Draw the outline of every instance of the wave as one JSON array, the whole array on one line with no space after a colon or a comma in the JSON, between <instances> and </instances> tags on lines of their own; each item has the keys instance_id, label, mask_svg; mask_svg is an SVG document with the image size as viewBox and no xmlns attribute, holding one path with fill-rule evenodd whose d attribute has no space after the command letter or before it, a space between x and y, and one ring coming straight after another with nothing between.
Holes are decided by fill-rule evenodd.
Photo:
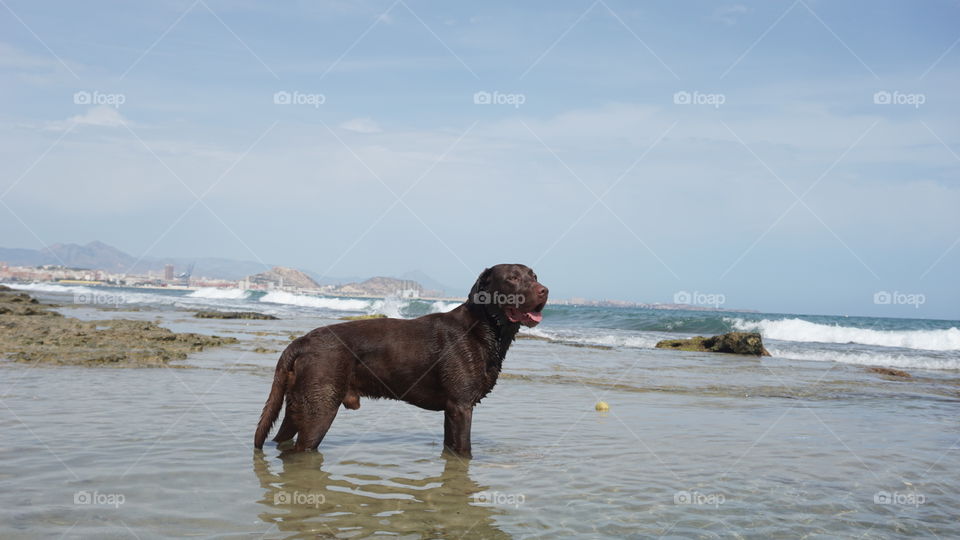
<instances>
[{"instance_id":1,"label":"wave","mask_svg":"<svg viewBox=\"0 0 960 540\"><path fill-rule=\"evenodd\" d=\"M655 335L607 333L597 334L585 334L581 333L548 331L540 328L521 328L520 334L543 339L548 341L563 344L590 345L605 347L652 348L664 337Z\"/></svg>"},{"instance_id":2,"label":"wave","mask_svg":"<svg viewBox=\"0 0 960 540\"><path fill-rule=\"evenodd\" d=\"M777 320L749 320L734 318L728 320L735 330L760 332L764 338L783 341L833 343L855 343L874 346L939 351L949 351L960 350L960 329L956 328L928 330L881 330L820 324L796 318Z\"/></svg>"},{"instance_id":3,"label":"wave","mask_svg":"<svg viewBox=\"0 0 960 540\"><path fill-rule=\"evenodd\" d=\"M434 301L430 306L430 313L446 313L458 307L462 303L454 302Z\"/></svg>"},{"instance_id":4,"label":"wave","mask_svg":"<svg viewBox=\"0 0 960 540\"><path fill-rule=\"evenodd\" d=\"M1 283L13 289L29 291L59 293L82 294L89 294L94 292L94 289L83 286L66 286L48 283Z\"/></svg>"},{"instance_id":5,"label":"wave","mask_svg":"<svg viewBox=\"0 0 960 540\"><path fill-rule=\"evenodd\" d=\"M300 295L282 291L271 291L259 299L259 302L281 304L305 307L326 309L330 310L339 311L363 312L368 310L372 306L372 301L357 299L347 299L332 297L324 297Z\"/></svg>"},{"instance_id":6,"label":"wave","mask_svg":"<svg viewBox=\"0 0 960 540\"><path fill-rule=\"evenodd\" d=\"M185 297L195 298L220 299L241 300L249 297L250 293L243 289L231 288L206 287L191 292Z\"/></svg>"},{"instance_id":7,"label":"wave","mask_svg":"<svg viewBox=\"0 0 960 540\"><path fill-rule=\"evenodd\" d=\"M410 301L393 297L389 297L379 300L373 301L367 310L371 314L381 314L391 318L406 318L403 310L409 306Z\"/></svg>"},{"instance_id":8,"label":"wave","mask_svg":"<svg viewBox=\"0 0 960 540\"><path fill-rule=\"evenodd\" d=\"M919 369L954 370L960 369L960 358L940 358L925 356L918 356L911 354L888 354L872 352L858 352L815 350L786 350L770 346L769 351L773 357L798 360L825 361L859 365L869 365L908 369L912 368Z\"/></svg>"}]
</instances>

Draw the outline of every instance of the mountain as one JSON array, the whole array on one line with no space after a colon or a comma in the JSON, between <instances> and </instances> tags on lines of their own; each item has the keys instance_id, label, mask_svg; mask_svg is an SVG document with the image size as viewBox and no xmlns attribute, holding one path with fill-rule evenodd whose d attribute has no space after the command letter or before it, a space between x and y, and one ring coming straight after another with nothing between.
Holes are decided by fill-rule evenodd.
<instances>
[{"instance_id":1,"label":"mountain","mask_svg":"<svg viewBox=\"0 0 960 540\"><path fill-rule=\"evenodd\" d=\"M435 280L420 270L413 270L398 276L402 280L409 280L417 282L427 289L440 294L436 294L436 296L446 296L450 295L454 296L465 295L473 283L464 284L461 288L451 288Z\"/></svg>"},{"instance_id":2,"label":"mountain","mask_svg":"<svg viewBox=\"0 0 960 540\"><path fill-rule=\"evenodd\" d=\"M42 254L37 250L32 249L14 248L0 248L0 261L16 266L36 266L46 264L60 264L55 262L52 263L47 261L47 257Z\"/></svg>"},{"instance_id":3,"label":"mountain","mask_svg":"<svg viewBox=\"0 0 960 540\"><path fill-rule=\"evenodd\" d=\"M247 278L251 283L266 284L272 284L278 287L295 287L303 289L319 289L320 285L318 284L305 273L295 269L284 267L276 266L268 271L253 275Z\"/></svg>"},{"instance_id":4,"label":"mountain","mask_svg":"<svg viewBox=\"0 0 960 540\"><path fill-rule=\"evenodd\" d=\"M145 257L140 259L99 241L94 241L85 245L71 244L54 244L40 250L15 248L0 248L0 261L19 266L62 265L73 268L100 269L115 273L133 273L162 272L166 264L173 264L177 273L182 272L193 266L193 275L213 278L230 279L238 279L265 270L265 265L257 262L207 257L197 258Z\"/></svg>"},{"instance_id":5,"label":"mountain","mask_svg":"<svg viewBox=\"0 0 960 540\"><path fill-rule=\"evenodd\" d=\"M252 261L207 257L194 258L178 257L144 257L140 259L102 242L94 241L85 245L57 243L40 250L16 248L0 248L0 261L17 266L62 265L75 268L100 269L115 273L145 274L149 272L162 273L166 264L173 264L177 274L193 267L192 276L236 280L262 273L269 274L277 267ZM340 285L348 283L357 284L365 278L360 276L339 277L322 275L306 269L300 276L291 276L297 283L312 284L303 288L317 288L321 285ZM428 292L442 296L449 291L457 291L461 288L451 289L438 282L419 270L413 270L393 279L418 282ZM288 283L286 276L283 282ZM465 290L458 293L464 294Z\"/></svg>"},{"instance_id":6,"label":"mountain","mask_svg":"<svg viewBox=\"0 0 960 540\"><path fill-rule=\"evenodd\" d=\"M90 269L102 269L114 272L122 272L127 270L136 262L135 258L115 248L100 242L92 242L83 246L75 244L54 244L40 250L13 248L0 248L0 260L9 264L25 266L52 265L63 265L68 267Z\"/></svg>"},{"instance_id":7,"label":"mountain","mask_svg":"<svg viewBox=\"0 0 960 540\"><path fill-rule=\"evenodd\" d=\"M364 277L360 276L342 276L338 277L334 276L328 276L319 272L308 270L304 270L312 279L321 285L331 285L338 286L346 283L363 281Z\"/></svg>"},{"instance_id":8,"label":"mountain","mask_svg":"<svg viewBox=\"0 0 960 540\"><path fill-rule=\"evenodd\" d=\"M98 241L94 241L82 246L75 244L53 244L39 251L42 257L56 262L49 262L44 264L63 264L70 267L96 269L100 269L112 272L124 272L137 263L137 259L113 247Z\"/></svg>"},{"instance_id":9,"label":"mountain","mask_svg":"<svg viewBox=\"0 0 960 540\"><path fill-rule=\"evenodd\" d=\"M358 283L349 283L340 287L337 292L343 294L359 294L377 296L389 296L401 294L405 291L417 291L419 296L435 296L442 295L442 291L428 290L423 287L420 283L410 280L405 280L389 277L377 276Z\"/></svg>"}]
</instances>

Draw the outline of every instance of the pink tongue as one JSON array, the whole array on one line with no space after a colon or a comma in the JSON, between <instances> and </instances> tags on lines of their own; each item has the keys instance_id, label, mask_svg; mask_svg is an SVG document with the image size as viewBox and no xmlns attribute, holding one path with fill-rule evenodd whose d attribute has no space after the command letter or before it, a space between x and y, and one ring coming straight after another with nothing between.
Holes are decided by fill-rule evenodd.
<instances>
[{"instance_id":1,"label":"pink tongue","mask_svg":"<svg viewBox=\"0 0 960 540\"><path fill-rule=\"evenodd\" d=\"M515 308L507 308L505 311L507 316L510 321L522 324L529 327L539 324L542 320L542 312L529 312L525 313Z\"/></svg>"}]
</instances>

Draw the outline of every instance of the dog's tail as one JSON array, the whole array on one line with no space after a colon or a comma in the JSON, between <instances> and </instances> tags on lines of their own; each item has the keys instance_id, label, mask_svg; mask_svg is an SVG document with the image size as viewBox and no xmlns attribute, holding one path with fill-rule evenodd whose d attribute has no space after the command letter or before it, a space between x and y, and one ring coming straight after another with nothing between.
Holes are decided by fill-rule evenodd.
<instances>
[{"instance_id":1,"label":"dog's tail","mask_svg":"<svg viewBox=\"0 0 960 540\"><path fill-rule=\"evenodd\" d=\"M265 440L277 418L283 404L288 378L288 373L292 370L294 361L300 350L295 341L284 350L278 361L272 386L268 397L263 409L255 434L254 445L255 449L262 449Z\"/></svg>"}]
</instances>

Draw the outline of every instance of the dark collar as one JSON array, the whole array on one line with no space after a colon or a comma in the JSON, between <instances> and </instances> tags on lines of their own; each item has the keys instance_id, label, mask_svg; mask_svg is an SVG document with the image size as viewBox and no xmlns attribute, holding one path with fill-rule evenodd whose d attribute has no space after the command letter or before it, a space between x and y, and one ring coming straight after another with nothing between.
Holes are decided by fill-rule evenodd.
<instances>
[{"instance_id":1,"label":"dark collar","mask_svg":"<svg viewBox=\"0 0 960 540\"><path fill-rule=\"evenodd\" d=\"M520 324L510 321L503 312L502 310L491 305L483 305L471 303L467 305L471 311L479 317L481 323L485 323L489 330L493 334L492 347L492 357L496 359L498 368L504 359L509 348L519 330Z\"/></svg>"}]
</instances>

